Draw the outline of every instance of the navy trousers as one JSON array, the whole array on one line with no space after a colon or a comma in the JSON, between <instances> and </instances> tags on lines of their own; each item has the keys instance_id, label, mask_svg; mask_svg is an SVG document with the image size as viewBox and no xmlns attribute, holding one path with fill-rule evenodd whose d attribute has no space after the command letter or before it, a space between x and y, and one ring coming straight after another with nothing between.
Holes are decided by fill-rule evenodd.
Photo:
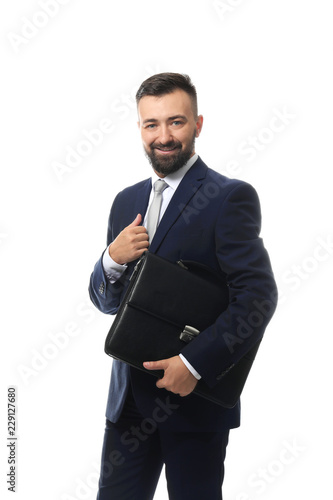
<instances>
[{"instance_id":1,"label":"navy trousers","mask_svg":"<svg viewBox=\"0 0 333 500\"><path fill-rule=\"evenodd\" d=\"M222 486L224 475L224 462L228 441L229 431L217 432L170 432L163 429L159 429L157 424L151 419L144 418L138 410L130 388L121 417L117 423L112 423L107 419L102 454L100 479L97 500L152 500L155 492L163 464L165 468L169 498L171 500L201 500L205 498L212 500L222 500Z\"/></svg>"}]
</instances>

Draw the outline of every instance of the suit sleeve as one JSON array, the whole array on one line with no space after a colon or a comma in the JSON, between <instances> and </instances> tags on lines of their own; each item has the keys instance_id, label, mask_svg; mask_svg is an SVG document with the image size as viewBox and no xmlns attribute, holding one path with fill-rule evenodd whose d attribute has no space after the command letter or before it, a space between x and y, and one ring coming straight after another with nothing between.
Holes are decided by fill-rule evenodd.
<instances>
[{"instance_id":1,"label":"suit sleeve","mask_svg":"<svg viewBox=\"0 0 333 500\"><path fill-rule=\"evenodd\" d=\"M126 272L115 282L111 284L105 273L103 266L103 253L102 255L95 265L95 266L90 278L89 289L89 295L94 305L102 312L108 314L116 314L120 304L128 279L128 273ZM115 199L111 209L108 223L107 242L107 246L114 240L117 235L114 230L114 225L113 223L115 210L116 210L118 195Z\"/></svg>"},{"instance_id":2,"label":"suit sleeve","mask_svg":"<svg viewBox=\"0 0 333 500\"><path fill-rule=\"evenodd\" d=\"M227 371L233 367L262 337L266 327L276 308L277 296L276 286L268 255L261 238L259 237L261 222L260 204L256 191L248 183L240 183L228 194L221 207L216 221L215 232L215 241L216 255L221 270L226 273L229 286L229 306L218 318L214 324L201 332L199 336L182 349L182 353L210 387L214 387Z\"/></svg>"}]
</instances>

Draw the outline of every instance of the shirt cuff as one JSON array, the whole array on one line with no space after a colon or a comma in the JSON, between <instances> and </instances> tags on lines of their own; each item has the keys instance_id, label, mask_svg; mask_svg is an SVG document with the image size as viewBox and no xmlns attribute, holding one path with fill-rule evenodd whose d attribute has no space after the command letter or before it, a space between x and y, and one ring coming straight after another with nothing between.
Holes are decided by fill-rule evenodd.
<instances>
[{"instance_id":1,"label":"shirt cuff","mask_svg":"<svg viewBox=\"0 0 333 500\"><path fill-rule=\"evenodd\" d=\"M108 246L103 255L102 263L105 274L111 284L115 283L122 275L127 268L127 265L122 265L117 263L110 257L109 252L109 248Z\"/></svg>"},{"instance_id":2,"label":"shirt cuff","mask_svg":"<svg viewBox=\"0 0 333 500\"><path fill-rule=\"evenodd\" d=\"M200 380L201 378L201 376L199 374L187 360L182 354L179 354L179 356L180 358L188 369L197 380Z\"/></svg>"}]
</instances>

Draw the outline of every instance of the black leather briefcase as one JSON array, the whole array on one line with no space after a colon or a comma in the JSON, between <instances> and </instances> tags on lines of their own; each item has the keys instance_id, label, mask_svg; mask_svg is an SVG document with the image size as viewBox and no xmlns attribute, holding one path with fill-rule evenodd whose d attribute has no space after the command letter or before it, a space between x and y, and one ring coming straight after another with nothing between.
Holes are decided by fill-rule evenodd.
<instances>
[{"instance_id":1,"label":"black leather briefcase","mask_svg":"<svg viewBox=\"0 0 333 500\"><path fill-rule=\"evenodd\" d=\"M229 299L228 286L225 275L214 272L207 267L195 262L183 261L173 263L147 251L137 263L131 277L129 285L105 342L105 352L109 355L153 375L162 376L163 372L144 370L143 361L154 361L178 355L186 343L190 342L203 330L212 324L223 311L228 307ZM242 359L227 372L213 389L209 388L202 379L193 392L225 407L231 408L237 403L259 346L258 342Z\"/></svg>"}]
</instances>

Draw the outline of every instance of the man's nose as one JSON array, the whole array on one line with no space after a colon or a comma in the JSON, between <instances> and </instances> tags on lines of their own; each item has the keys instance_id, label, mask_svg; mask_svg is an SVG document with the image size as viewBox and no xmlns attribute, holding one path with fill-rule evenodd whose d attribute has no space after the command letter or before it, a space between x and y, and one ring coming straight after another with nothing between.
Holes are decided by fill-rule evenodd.
<instances>
[{"instance_id":1,"label":"man's nose","mask_svg":"<svg viewBox=\"0 0 333 500\"><path fill-rule=\"evenodd\" d=\"M160 143L165 145L174 140L173 139L171 132L168 127L169 126L164 125L160 128L160 132L159 141Z\"/></svg>"}]
</instances>

